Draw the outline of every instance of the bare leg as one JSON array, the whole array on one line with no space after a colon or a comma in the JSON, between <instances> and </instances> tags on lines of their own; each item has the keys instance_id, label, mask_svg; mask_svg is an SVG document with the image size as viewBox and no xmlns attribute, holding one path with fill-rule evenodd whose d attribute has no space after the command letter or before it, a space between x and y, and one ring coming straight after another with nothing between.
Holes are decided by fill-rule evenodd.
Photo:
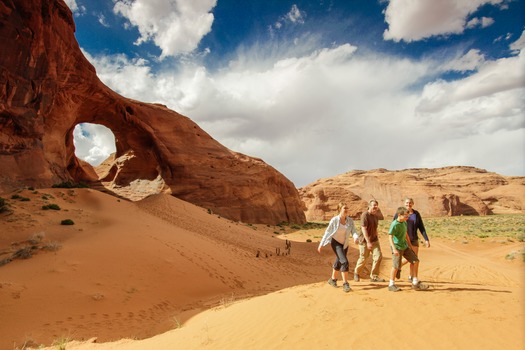
<instances>
[{"instance_id":1,"label":"bare leg","mask_svg":"<svg viewBox=\"0 0 525 350\"><path fill-rule=\"evenodd\" d=\"M342 279L343 283L347 283L348 277L348 271L344 271L346 272L341 272Z\"/></svg>"},{"instance_id":2,"label":"bare leg","mask_svg":"<svg viewBox=\"0 0 525 350\"><path fill-rule=\"evenodd\" d=\"M415 277L417 277L417 268L414 267L415 264L411 264L410 267L410 276ZM418 253L419 247L417 246L413 246L413 250L416 255L419 256Z\"/></svg>"}]
</instances>

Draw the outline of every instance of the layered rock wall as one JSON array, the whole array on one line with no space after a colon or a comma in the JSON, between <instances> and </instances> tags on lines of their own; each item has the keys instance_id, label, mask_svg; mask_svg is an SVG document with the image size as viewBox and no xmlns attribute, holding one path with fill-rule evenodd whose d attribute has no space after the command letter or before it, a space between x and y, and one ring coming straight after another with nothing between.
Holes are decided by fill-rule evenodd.
<instances>
[{"instance_id":1,"label":"layered rock wall","mask_svg":"<svg viewBox=\"0 0 525 350\"><path fill-rule=\"evenodd\" d=\"M367 202L371 199L377 199L385 217L391 217L399 206L403 206L404 198L409 197L414 198L415 208L425 216L433 216L484 215L500 213L523 213L525 206L525 177L507 177L472 167L447 167L435 169L411 169L396 171L381 169L369 171L354 171L317 181L298 190L307 208L306 217L308 221L326 220L333 216L338 203L345 202L350 206L352 215L357 218L367 207Z\"/></svg>"}]
</instances>

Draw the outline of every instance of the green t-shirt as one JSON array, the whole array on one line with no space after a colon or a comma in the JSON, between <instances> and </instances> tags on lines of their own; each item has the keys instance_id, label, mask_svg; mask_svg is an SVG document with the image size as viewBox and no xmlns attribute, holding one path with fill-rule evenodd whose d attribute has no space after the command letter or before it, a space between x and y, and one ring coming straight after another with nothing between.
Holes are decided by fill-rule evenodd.
<instances>
[{"instance_id":1,"label":"green t-shirt","mask_svg":"<svg viewBox=\"0 0 525 350\"><path fill-rule=\"evenodd\" d=\"M388 234L393 236L393 241L396 248L396 249L400 250L404 250L408 248L408 244L406 240L407 227L407 223L405 222L400 222L396 219L391 223Z\"/></svg>"}]
</instances>

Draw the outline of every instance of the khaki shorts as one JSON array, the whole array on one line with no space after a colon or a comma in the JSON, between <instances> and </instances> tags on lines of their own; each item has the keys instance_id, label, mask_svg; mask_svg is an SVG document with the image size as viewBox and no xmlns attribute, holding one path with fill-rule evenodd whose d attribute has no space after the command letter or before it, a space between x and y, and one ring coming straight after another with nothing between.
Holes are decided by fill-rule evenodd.
<instances>
[{"instance_id":1,"label":"khaki shorts","mask_svg":"<svg viewBox=\"0 0 525 350\"><path fill-rule=\"evenodd\" d=\"M394 268L396 269L400 269L401 265L401 260L403 256L409 263L415 263L419 261L419 260L417 256L413 250L409 247L407 249L403 250L399 250L400 255L396 256L392 251L392 263Z\"/></svg>"}]
</instances>

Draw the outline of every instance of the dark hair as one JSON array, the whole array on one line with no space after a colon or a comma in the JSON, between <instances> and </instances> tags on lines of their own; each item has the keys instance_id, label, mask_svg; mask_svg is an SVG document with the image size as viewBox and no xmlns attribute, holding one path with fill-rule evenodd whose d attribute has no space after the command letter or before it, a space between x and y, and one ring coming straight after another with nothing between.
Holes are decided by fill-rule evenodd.
<instances>
[{"instance_id":1,"label":"dark hair","mask_svg":"<svg viewBox=\"0 0 525 350\"><path fill-rule=\"evenodd\" d=\"M371 199L368 204L369 207L373 205L373 203L376 203L377 205L379 204L377 200L373 199Z\"/></svg>"}]
</instances>

